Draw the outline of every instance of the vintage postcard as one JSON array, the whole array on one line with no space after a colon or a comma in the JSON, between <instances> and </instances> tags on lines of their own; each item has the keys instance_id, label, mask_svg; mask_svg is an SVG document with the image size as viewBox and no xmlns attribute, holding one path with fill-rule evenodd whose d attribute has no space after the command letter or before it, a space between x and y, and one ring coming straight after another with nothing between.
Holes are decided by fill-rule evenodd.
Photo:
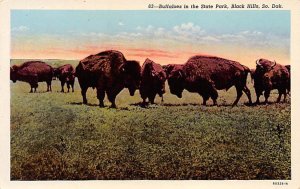
<instances>
[{"instance_id":1,"label":"vintage postcard","mask_svg":"<svg viewBox=\"0 0 300 189\"><path fill-rule=\"evenodd\" d=\"M216 1L141 1L133 0L126 2L85 0L40 2L15 0L11 1L0 1L1 21L1 86L1 167L0 188L79 187L166 187L183 188L213 187L248 188L258 187L269 188L299 188L299 129L297 123L299 99L298 81L300 32L300 1Z\"/></svg>"}]
</instances>

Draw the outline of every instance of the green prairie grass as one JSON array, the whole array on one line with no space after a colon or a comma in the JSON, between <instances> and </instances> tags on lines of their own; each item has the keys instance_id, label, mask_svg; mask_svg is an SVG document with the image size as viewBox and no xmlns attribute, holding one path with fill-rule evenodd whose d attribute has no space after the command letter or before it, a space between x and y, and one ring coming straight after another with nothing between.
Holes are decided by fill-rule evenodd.
<instances>
[{"instance_id":1,"label":"green prairie grass","mask_svg":"<svg viewBox=\"0 0 300 189\"><path fill-rule=\"evenodd\" d=\"M184 92L182 100L170 94L167 86L167 93L164 97L164 104L157 96L155 104L143 109L137 105L141 100L138 90L132 98L126 88L119 94L116 101L118 109L104 108L99 108L95 90L89 89L87 95L89 105L83 105L79 86L76 82L75 93L60 93L60 82L56 80L52 85L53 92L46 92L46 83L39 83L38 93L29 93L30 87L26 82L11 83L11 180L71 180L102 179L225 179L278 179L282 180L291 179L291 115L290 97L287 103L272 103L267 105L251 106L243 105L247 101L245 93L236 107L231 107L236 95L234 87L227 91L219 91L218 106L201 106L202 100L200 95ZM77 61L45 60L55 65L70 63L76 66ZM274 102L278 98L275 90L271 95L270 101ZM248 85L251 90L253 101L255 96L250 78ZM13 60L12 64L21 63L21 60ZM110 106L109 102L105 99L105 105Z\"/></svg>"}]
</instances>

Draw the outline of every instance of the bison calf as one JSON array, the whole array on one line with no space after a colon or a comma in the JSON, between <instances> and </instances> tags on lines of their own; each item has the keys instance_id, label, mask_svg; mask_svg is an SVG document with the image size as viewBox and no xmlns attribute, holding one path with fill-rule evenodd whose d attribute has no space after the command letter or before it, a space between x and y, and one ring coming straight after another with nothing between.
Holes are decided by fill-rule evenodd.
<instances>
[{"instance_id":1,"label":"bison calf","mask_svg":"<svg viewBox=\"0 0 300 189\"><path fill-rule=\"evenodd\" d=\"M149 59L146 59L142 67L142 69L141 76L142 76L141 80L140 93L141 97L143 100L143 105L146 105L146 99L148 98L150 103L154 104L154 100L157 93L163 100L163 95L165 92L165 87L166 75L161 65L156 63Z\"/></svg>"},{"instance_id":2,"label":"bison calf","mask_svg":"<svg viewBox=\"0 0 300 189\"><path fill-rule=\"evenodd\" d=\"M139 88L141 77L141 67L137 61L130 61L126 60L123 54L118 51L110 50L91 55L80 61L76 69L75 75L78 79L81 89L84 104L87 104L86 92L89 87L96 88L97 90L97 97L99 100L99 106L101 107L105 106L103 101L106 93L109 101L112 103L110 107L116 108L115 99L121 90L125 88L128 88L131 96L134 96L135 90Z\"/></svg>"},{"instance_id":3,"label":"bison calf","mask_svg":"<svg viewBox=\"0 0 300 189\"><path fill-rule=\"evenodd\" d=\"M65 64L67 65L64 65L54 69L54 77L57 77L61 82L61 92L64 92L64 86L66 82L68 90L68 93L71 86L72 88L72 92L74 92L75 73L75 71L72 65L68 64Z\"/></svg>"},{"instance_id":4,"label":"bison calf","mask_svg":"<svg viewBox=\"0 0 300 189\"><path fill-rule=\"evenodd\" d=\"M233 86L235 86L237 92L237 96L235 102L234 100L233 106L237 104L239 100L242 95L242 91L244 91L249 99L249 103L252 104L250 91L246 85L247 74L251 71L246 67L237 62L217 57L209 56L192 56L184 65L180 66L174 67L168 77L168 83L170 88L170 92L176 95L180 98L182 97L182 93L184 89L188 90L189 92L193 92L197 93L201 95L203 99L203 105L206 105L206 101L211 97L215 106L216 105L218 96L217 90L227 89L227 90Z\"/></svg>"},{"instance_id":5,"label":"bison calf","mask_svg":"<svg viewBox=\"0 0 300 189\"><path fill-rule=\"evenodd\" d=\"M23 81L29 83L31 87L30 93L31 92L35 92L38 87L38 82L44 82L44 80L47 84L47 91L52 91L51 85L53 74L53 68L49 65L44 62L40 61L28 61L19 66L15 65L13 65L10 69L10 78L14 83L19 80L19 81Z\"/></svg>"}]
</instances>

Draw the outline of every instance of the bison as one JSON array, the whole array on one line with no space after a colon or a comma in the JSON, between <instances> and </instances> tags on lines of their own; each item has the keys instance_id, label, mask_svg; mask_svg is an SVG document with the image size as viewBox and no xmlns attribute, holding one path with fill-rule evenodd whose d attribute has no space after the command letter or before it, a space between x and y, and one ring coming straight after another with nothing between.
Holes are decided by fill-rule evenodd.
<instances>
[{"instance_id":1,"label":"bison","mask_svg":"<svg viewBox=\"0 0 300 189\"><path fill-rule=\"evenodd\" d=\"M68 64L61 66L57 68L54 68L54 77L57 77L61 82L61 92L64 92L64 86L66 82L68 90L68 93L71 86L72 88L72 92L74 92L75 73L75 70L72 65Z\"/></svg>"},{"instance_id":2,"label":"bison","mask_svg":"<svg viewBox=\"0 0 300 189\"><path fill-rule=\"evenodd\" d=\"M30 93L35 92L38 87L38 82L44 82L44 80L47 84L47 91L52 91L51 85L53 74L53 68L49 65L44 62L40 61L29 61L19 65L21 66L13 65L10 69L10 78L14 83L19 80L19 81L23 81L29 83L31 87Z\"/></svg>"},{"instance_id":3,"label":"bison","mask_svg":"<svg viewBox=\"0 0 300 189\"><path fill-rule=\"evenodd\" d=\"M274 89L278 89L279 95L276 102L280 102L283 93L284 97L283 101L285 102L286 98L286 91L288 90L289 86L290 75L287 68L284 66L276 63L276 61L273 62L266 59L258 59L256 62L256 69L254 75L254 86L257 98L256 103L257 104L259 104L259 98L263 93L264 92L265 99L265 103L268 103L268 99L270 95L270 91Z\"/></svg>"},{"instance_id":4,"label":"bison","mask_svg":"<svg viewBox=\"0 0 300 189\"><path fill-rule=\"evenodd\" d=\"M121 52L113 50L107 50L94 55L89 56L80 61L75 71L75 75L78 79L81 88L81 92L83 99L83 103L87 104L86 92L89 87L96 88L97 90L97 97L99 100L99 106L104 108L104 103L103 101L106 93L109 101L111 102L111 107L116 109L115 99L119 92L124 88L128 88L131 96L133 96L135 92L139 87L141 79L141 67L138 61L130 60L126 60L124 56Z\"/></svg>"},{"instance_id":5,"label":"bison","mask_svg":"<svg viewBox=\"0 0 300 189\"><path fill-rule=\"evenodd\" d=\"M165 88L166 74L164 70L160 64L158 64L147 58L144 63L142 67L141 78L140 93L141 97L143 100L143 105L147 104L146 103L146 99L148 98L150 103L154 105L154 100L157 93L163 100L163 95L165 92Z\"/></svg>"},{"instance_id":6,"label":"bison","mask_svg":"<svg viewBox=\"0 0 300 189\"><path fill-rule=\"evenodd\" d=\"M247 76L250 71L248 67L244 66L237 62L213 56L202 56L198 55L192 57L183 65L173 69L170 74L168 78L168 83L170 88L170 92L180 98L182 97L182 93L184 89L188 90L189 92L193 92L198 93L202 96L203 100L203 105L206 105L206 101L211 97L214 105L217 105L218 92L216 91L219 90L225 89L227 90L233 86L235 86L237 92L237 96L235 102L234 100L233 106L237 104L239 100L242 95L243 90L246 94L250 104L252 104L250 91L246 85Z\"/></svg>"}]
</instances>

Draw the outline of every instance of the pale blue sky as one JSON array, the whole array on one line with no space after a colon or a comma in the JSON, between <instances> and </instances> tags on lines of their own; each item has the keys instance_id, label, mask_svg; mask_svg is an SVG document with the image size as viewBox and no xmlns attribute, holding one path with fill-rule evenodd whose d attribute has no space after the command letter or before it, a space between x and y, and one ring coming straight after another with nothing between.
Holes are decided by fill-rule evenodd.
<instances>
[{"instance_id":1,"label":"pale blue sky","mask_svg":"<svg viewBox=\"0 0 300 189\"><path fill-rule=\"evenodd\" d=\"M265 33L271 33L274 35L280 35L289 36L290 32L290 11L117 11L82 11L60 10L12 10L11 15L11 27L16 28L24 26L29 28L28 32L35 34L56 33L61 34L69 32L100 32L108 34L115 34L121 31L124 32L131 32L139 26L144 27L151 25L155 27L162 27L169 29L181 23L191 22L199 26L206 31L210 33L235 33L239 31L259 31Z\"/></svg>"},{"instance_id":2,"label":"pale blue sky","mask_svg":"<svg viewBox=\"0 0 300 189\"><path fill-rule=\"evenodd\" d=\"M53 58L80 59L90 54L109 49L121 50L128 57L142 61L146 58L154 58L164 63L183 62L188 58L196 54L210 54L244 62L244 64L252 65L257 58L268 58L288 63L290 54L290 11L280 10L260 11L256 10L232 11L186 11L132 10L33 10L11 10L11 34L12 57L21 58Z\"/></svg>"}]
</instances>

